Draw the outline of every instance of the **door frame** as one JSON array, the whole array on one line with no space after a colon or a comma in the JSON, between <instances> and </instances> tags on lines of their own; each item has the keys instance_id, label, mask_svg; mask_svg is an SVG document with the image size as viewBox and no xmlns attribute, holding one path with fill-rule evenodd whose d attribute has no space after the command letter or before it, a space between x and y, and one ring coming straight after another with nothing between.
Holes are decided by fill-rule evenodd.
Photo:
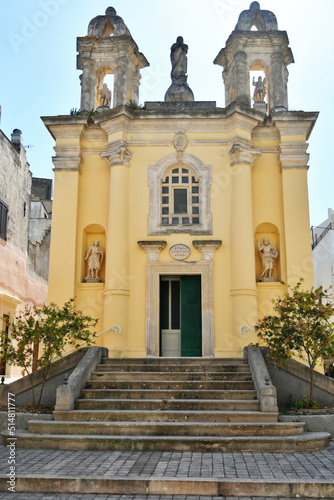
<instances>
[{"instance_id":1,"label":"door frame","mask_svg":"<svg viewBox=\"0 0 334 500\"><path fill-rule=\"evenodd\" d=\"M147 357L159 357L160 345L160 309L159 305L160 285L160 276L177 275L191 275L196 274L201 276L202 308L202 357L214 357L214 318L213 295L213 277L212 266L213 262L207 262L200 261L191 263L179 262L147 262L147 269L146 304L146 353Z\"/></svg>"},{"instance_id":2,"label":"door frame","mask_svg":"<svg viewBox=\"0 0 334 500\"><path fill-rule=\"evenodd\" d=\"M160 317L160 303L159 296L161 275L185 275L194 274L201 275L202 309L202 357L214 357L215 353L214 342L214 264L213 260L215 251L221 247L222 240L196 240L192 242L193 246L200 252L201 260L197 261L160 261L160 252L165 249L167 245L167 241L160 241L151 240L147 241L137 241L139 247L147 254L146 269L146 357L159 357Z\"/></svg>"}]
</instances>

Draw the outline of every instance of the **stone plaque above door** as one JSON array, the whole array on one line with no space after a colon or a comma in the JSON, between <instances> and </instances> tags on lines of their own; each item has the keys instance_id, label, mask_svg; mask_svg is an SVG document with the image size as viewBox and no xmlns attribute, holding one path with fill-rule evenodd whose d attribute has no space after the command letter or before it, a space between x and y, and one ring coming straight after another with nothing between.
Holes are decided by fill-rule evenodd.
<instances>
[{"instance_id":1,"label":"stone plaque above door","mask_svg":"<svg viewBox=\"0 0 334 500\"><path fill-rule=\"evenodd\" d=\"M182 244L177 244L172 247L171 247L169 252L171 257L175 260L181 261L184 260L189 257L191 252L190 248L186 245Z\"/></svg>"}]
</instances>

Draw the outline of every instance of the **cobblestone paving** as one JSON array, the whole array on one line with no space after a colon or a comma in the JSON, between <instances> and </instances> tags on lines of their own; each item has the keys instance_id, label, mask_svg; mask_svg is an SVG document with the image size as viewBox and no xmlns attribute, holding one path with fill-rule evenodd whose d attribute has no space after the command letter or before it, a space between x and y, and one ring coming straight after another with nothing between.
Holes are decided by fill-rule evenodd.
<instances>
[{"instance_id":1,"label":"cobblestone paving","mask_svg":"<svg viewBox=\"0 0 334 500\"><path fill-rule=\"evenodd\" d=\"M87 494L66 494L22 493L0 493L0 499L25 500L222 500L222 497L200 496L191 495L187 496L153 495L149 496L137 495L130 496L126 495ZM292 499L277 497L224 497L224 500L295 500L297 499ZM298 497L298 500L322 500L317 498L310 499Z\"/></svg>"},{"instance_id":2,"label":"cobblestone paving","mask_svg":"<svg viewBox=\"0 0 334 500\"><path fill-rule=\"evenodd\" d=\"M34 450L16 449L16 474L31 474L75 477L96 475L100 477L110 478L114 477L121 478L138 476L142 478L160 477L169 478L192 478L265 479L305 480L312 479L334 481L334 442L327 450L308 453L239 453L161 452L73 451L63 450ZM0 446L0 474L8 473L8 449L4 446Z\"/></svg>"}]
</instances>

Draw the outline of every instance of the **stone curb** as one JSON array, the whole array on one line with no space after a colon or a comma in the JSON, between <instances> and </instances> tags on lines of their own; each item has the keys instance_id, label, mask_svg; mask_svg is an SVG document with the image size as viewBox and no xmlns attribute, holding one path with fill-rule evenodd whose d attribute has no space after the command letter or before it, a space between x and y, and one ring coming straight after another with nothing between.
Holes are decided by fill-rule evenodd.
<instances>
[{"instance_id":1,"label":"stone curb","mask_svg":"<svg viewBox=\"0 0 334 500\"><path fill-rule=\"evenodd\" d=\"M334 414L329 414L327 415L281 415L277 418L279 422L305 422L305 432L328 432L334 439Z\"/></svg>"},{"instance_id":2,"label":"stone curb","mask_svg":"<svg viewBox=\"0 0 334 500\"><path fill-rule=\"evenodd\" d=\"M16 476L15 483L15 492L54 493L70 493L151 495L184 495L227 496L256 496L301 498L299 497L333 499L333 483L320 480L276 480L232 479L170 478L170 479L146 476L130 478L102 478L98 476L92 476L84 478L78 477L28 475ZM6 475L0 475L0 492L8 491L8 484Z\"/></svg>"},{"instance_id":3,"label":"stone curb","mask_svg":"<svg viewBox=\"0 0 334 500\"><path fill-rule=\"evenodd\" d=\"M24 413L17 411L15 413L15 424L18 429L22 429L27 430L28 428L28 422L31 420L43 420L47 421L54 420L53 414ZM7 411L0 411L0 433L8 429L8 415Z\"/></svg>"}]
</instances>

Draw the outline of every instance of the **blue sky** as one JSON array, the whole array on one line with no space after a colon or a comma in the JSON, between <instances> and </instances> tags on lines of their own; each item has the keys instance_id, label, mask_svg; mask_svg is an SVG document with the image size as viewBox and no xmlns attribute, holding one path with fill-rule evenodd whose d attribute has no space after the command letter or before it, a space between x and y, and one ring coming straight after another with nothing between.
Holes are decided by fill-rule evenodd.
<instances>
[{"instance_id":1,"label":"blue sky","mask_svg":"<svg viewBox=\"0 0 334 500\"><path fill-rule=\"evenodd\" d=\"M89 20L102 13L112 4L128 26L135 41L150 63L150 68L142 70L141 103L147 100L163 100L165 92L170 84L170 47L181 34L189 46L188 61L188 80L197 100L216 100L218 106L224 106L224 88L221 74L222 68L212 63L235 26L241 11L249 8L250 0L96 0L18 0L9 3L2 0L0 7L0 49L1 53L0 102L2 109L1 128L8 137L15 127L22 130L24 145L30 146L27 151L30 168L34 176L53 178L52 158L54 142L41 121L40 116L68 114L72 108L80 108L80 71L76 70L76 36L86 36ZM334 141L332 129L334 68L333 60L334 42L334 0L261 0L261 8L273 11L277 15L279 29L287 31L296 63L289 66L289 110L320 111L320 116L310 138L309 187L311 225L317 225L327 218L327 208L334 208L334 163L331 158L331 146Z\"/></svg>"}]
</instances>

